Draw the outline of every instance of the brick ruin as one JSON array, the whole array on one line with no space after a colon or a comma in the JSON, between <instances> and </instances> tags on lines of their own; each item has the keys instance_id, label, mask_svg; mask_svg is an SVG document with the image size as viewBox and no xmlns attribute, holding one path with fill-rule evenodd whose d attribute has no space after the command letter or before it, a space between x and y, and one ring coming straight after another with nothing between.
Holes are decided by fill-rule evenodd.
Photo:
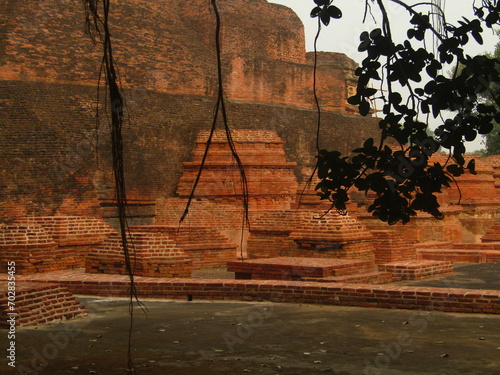
<instances>
[{"instance_id":1,"label":"brick ruin","mask_svg":"<svg viewBox=\"0 0 500 375\"><path fill-rule=\"evenodd\" d=\"M113 24L117 58L130 115L125 131L127 181L131 227L129 237L134 243L136 255L133 266L138 277L189 278L194 269L228 266L239 278L382 284L401 279L416 279L452 272L453 262L491 262L500 260L499 216L500 158L475 156L478 174L459 177L460 196L456 187L444 191L439 199L446 219L439 221L422 214L408 224L389 227L366 214L367 198L353 193L348 215L331 212L325 215L328 205L317 200L311 184L305 186L315 159L315 115L312 91L312 55L305 50L303 26L291 9L262 0L219 0L223 19L222 41L227 106L232 135L247 176L249 196L249 227L243 221L241 177L223 132L217 130L186 220L179 224L200 165L209 133L217 88L212 16L207 2L175 0L148 3L124 0L117 7ZM105 121L96 129L96 88L99 54L83 31L84 18L78 1L62 5L60 0L24 1L7 0L0 4L0 51L4 57L0 63L0 152L4 156L0 173L0 263L15 260L18 274L34 282L21 292L37 296L22 308L36 312L22 322L42 322L51 314L58 319L82 314L85 310L69 301L71 292L83 292L69 282L70 291L42 276L47 273L85 268L87 278L126 274L120 239L116 229L116 210L111 173L110 142ZM346 100L356 83L353 72L357 65L342 53L318 53L319 95L323 112L321 147L348 152L370 137L378 137L378 119L359 116ZM40 293L54 296L53 310L40 311L36 280L51 284ZM126 288L119 281L115 284L117 296ZM202 293L204 287L193 286L193 294ZM242 10L247 6L252 8L252 18ZM5 293L0 295L0 306L6 301ZM99 285L90 288L100 295Z\"/></svg>"}]
</instances>

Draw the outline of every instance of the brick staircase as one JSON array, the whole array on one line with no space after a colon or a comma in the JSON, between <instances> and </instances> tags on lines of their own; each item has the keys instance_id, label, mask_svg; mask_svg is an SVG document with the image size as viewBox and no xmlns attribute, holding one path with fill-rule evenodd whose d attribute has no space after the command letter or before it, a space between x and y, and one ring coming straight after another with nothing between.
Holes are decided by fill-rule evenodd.
<instances>
[{"instance_id":1,"label":"brick staircase","mask_svg":"<svg viewBox=\"0 0 500 375\"><path fill-rule=\"evenodd\" d=\"M15 305L12 310L9 308L8 301L7 287L0 288L0 328L6 328L10 325L7 320L11 317L7 313L16 313L15 318L16 326L19 327L37 325L53 321L64 320L86 315L87 311L84 306L80 304L66 288L55 284L27 282L18 282L16 286L16 292ZM5 281L2 285L8 285Z\"/></svg>"},{"instance_id":2,"label":"brick staircase","mask_svg":"<svg viewBox=\"0 0 500 375\"><path fill-rule=\"evenodd\" d=\"M193 268L191 259L164 231L146 226L129 227L129 239L132 267L136 275L155 277L190 277ZM93 273L127 274L121 236L117 233L113 233L108 239L87 256L85 267L86 272Z\"/></svg>"},{"instance_id":3,"label":"brick staircase","mask_svg":"<svg viewBox=\"0 0 500 375\"><path fill-rule=\"evenodd\" d=\"M204 227L185 227L173 226L154 225L150 226L131 227L131 231L138 230L145 232L153 232L158 231L167 234L170 239L174 241L177 245L186 255L192 259L194 269L225 266L227 262L236 259L236 245L232 243L229 239L216 230Z\"/></svg>"},{"instance_id":4,"label":"brick staircase","mask_svg":"<svg viewBox=\"0 0 500 375\"><path fill-rule=\"evenodd\" d=\"M327 258L280 257L276 258L258 259L234 262L228 262L227 269L231 272L235 272L236 279L271 280L287 280L308 281L329 282L364 283L379 284L393 282L391 272L381 272L377 271L375 264L369 261Z\"/></svg>"}]
</instances>

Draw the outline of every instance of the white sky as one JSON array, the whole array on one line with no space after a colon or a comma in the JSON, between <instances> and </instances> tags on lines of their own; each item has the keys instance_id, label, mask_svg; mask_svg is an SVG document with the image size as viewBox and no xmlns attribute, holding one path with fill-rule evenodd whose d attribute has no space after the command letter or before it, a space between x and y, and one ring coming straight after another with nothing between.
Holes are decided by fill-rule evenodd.
<instances>
[{"instance_id":1,"label":"white sky","mask_svg":"<svg viewBox=\"0 0 500 375\"><path fill-rule=\"evenodd\" d=\"M340 19L331 21L328 27L323 26L322 33L318 42L318 50L344 53L359 63L367 56L363 53L359 53L357 49L361 32L367 30L369 31L381 25L375 24L372 17L368 14L365 25L362 21L365 7L365 0L337 0L332 3L342 10L344 16ZM292 8L301 19L305 27L306 41L306 49L309 51L313 50L313 43L317 30L317 19L310 18L310 13L315 5L314 0L268 0L268 2L281 4ZM453 24L464 17L471 19L473 15L473 0L441 0L444 9L447 22ZM402 38L406 38L406 33L410 25L408 12L398 5L386 0L386 8L392 21L392 31L394 35L400 34ZM472 56L494 51L495 45L499 42L499 38L488 29L483 33L484 45L479 45L472 38L465 52ZM467 151L474 151L484 147L479 138L467 145ZM379 22L381 18L375 3L372 8L375 17ZM429 0L407 0L408 5ZM422 13L427 13L428 8L421 8Z\"/></svg>"},{"instance_id":2,"label":"white sky","mask_svg":"<svg viewBox=\"0 0 500 375\"><path fill-rule=\"evenodd\" d=\"M365 0L336 0L333 4L339 7L343 13L343 17L338 20L332 20L328 27L324 27L318 45L318 50L344 53L359 63L366 56L356 51L359 43L359 36L363 30L371 30L377 26L369 15L365 24L362 23L364 11ZM317 19L310 18L310 13L315 5L314 0L267 0L271 3L277 3L291 7L304 23L306 36L306 47L308 51L313 50L313 42L317 29ZM444 5L447 22L454 23L463 16L473 17L472 5L474 0L441 0ZM402 37L406 37L406 32L409 27L409 13L398 5L386 0L386 8L393 21L392 27L394 34L401 33ZM487 31L484 36L485 42L482 46L472 41L472 48L467 49L468 53L472 55L483 53L487 51L493 51L495 44L499 41L498 37ZM380 19L376 4L372 5L374 16ZM407 0L409 5L423 0ZM424 8L420 9L424 12Z\"/></svg>"}]
</instances>

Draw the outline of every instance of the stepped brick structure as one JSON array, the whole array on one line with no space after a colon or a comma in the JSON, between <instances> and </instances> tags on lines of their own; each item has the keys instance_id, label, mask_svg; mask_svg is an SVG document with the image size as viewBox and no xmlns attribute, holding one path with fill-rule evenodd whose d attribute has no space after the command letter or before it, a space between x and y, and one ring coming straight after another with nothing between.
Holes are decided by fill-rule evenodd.
<instances>
[{"instance_id":1,"label":"stepped brick structure","mask_svg":"<svg viewBox=\"0 0 500 375\"><path fill-rule=\"evenodd\" d=\"M244 168L249 197L249 205L251 209L263 208L286 209L296 200L297 182L293 169L297 164L293 162L287 162L282 141L275 131L263 130L243 130L239 129L231 131L231 137L234 143L234 147ZM224 131L218 131L213 134L210 147L194 198L204 198L216 201L227 202L237 200L241 201L243 191L241 176ZM193 152L194 161L183 163L183 174L179 182L177 192L180 197L186 198L190 194L200 167L209 136L209 132L201 132L197 139L195 148Z\"/></svg>"},{"instance_id":2,"label":"stepped brick structure","mask_svg":"<svg viewBox=\"0 0 500 375\"><path fill-rule=\"evenodd\" d=\"M0 4L0 49L3 58L0 64L0 152L3 156L0 180L0 222L10 222L21 216L79 215L89 217L102 217L116 225L116 215L111 168L110 142L106 120L102 118L96 130L96 87L101 59L99 50L85 33L85 20L81 3L47 0L43 2L6 0ZM217 73L215 49L215 18L209 2L202 1L162 0L153 4L128 0L113 5L111 16L114 51L131 122L124 128L125 164L132 224L154 224L156 199L175 197L183 163L189 160L192 145L199 133L210 129L217 90ZM295 172L314 163L316 116L312 91L313 66L311 54L306 52L303 25L290 8L261 0L219 0L222 22L222 56L229 122L232 128L276 131L286 145L286 153L297 165ZM347 152L359 145L362 139L377 135L377 119L360 117L347 102L347 94L356 84L354 75L355 63L341 53L320 53L318 63L319 93L324 121L332 125L322 131L322 146Z\"/></svg>"},{"instance_id":3,"label":"stepped brick structure","mask_svg":"<svg viewBox=\"0 0 500 375\"><path fill-rule=\"evenodd\" d=\"M250 229L250 236L248 240L248 258L261 258L281 256L290 257L334 258L351 259L361 259L374 262L375 256L375 249L373 245L373 237L369 231L353 217L341 215L335 212L331 212L326 215L322 212L303 210L288 210L286 211L271 211L263 214L252 221Z\"/></svg>"},{"instance_id":4,"label":"stepped brick structure","mask_svg":"<svg viewBox=\"0 0 500 375\"><path fill-rule=\"evenodd\" d=\"M59 270L74 267L80 260L77 254L72 255L59 248L51 236L39 225L14 225L0 225L0 260L2 264L2 272L6 272L7 262L14 261L16 265L16 273L21 274L26 274Z\"/></svg>"},{"instance_id":5,"label":"stepped brick structure","mask_svg":"<svg viewBox=\"0 0 500 375\"><path fill-rule=\"evenodd\" d=\"M236 246L227 238L214 229L202 227L156 226L152 225L148 226L131 227L130 231L153 232L160 232L166 234L191 260L194 269L225 266L228 261L235 260L237 255L236 250Z\"/></svg>"},{"instance_id":6,"label":"stepped brick structure","mask_svg":"<svg viewBox=\"0 0 500 375\"><path fill-rule=\"evenodd\" d=\"M488 231L481 237L481 242L484 243L496 242L500 242L500 222L496 221L494 225L490 227Z\"/></svg>"},{"instance_id":7,"label":"stepped brick structure","mask_svg":"<svg viewBox=\"0 0 500 375\"><path fill-rule=\"evenodd\" d=\"M128 238L131 263L131 267L136 275L147 276L178 277L190 277L192 269L192 261L177 245L166 233L159 228L136 227L128 233L130 233ZM96 250L87 256L85 268L87 273L127 274L121 237L118 233L114 233L102 244L96 248Z\"/></svg>"},{"instance_id":8,"label":"stepped brick structure","mask_svg":"<svg viewBox=\"0 0 500 375\"><path fill-rule=\"evenodd\" d=\"M16 292L16 300L15 304L16 318L16 326L20 327L37 325L49 322L61 321L86 315L87 311L85 307L76 300L66 287L55 284L45 283L24 282L17 285ZM8 314L9 310L6 283L2 283L0 287L0 328L8 328Z\"/></svg>"},{"instance_id":9,"label":"stepped brick structure","mask_svg":"<svg viewBox=\"0 0 500 375\"><path fill-rule=\"evenodd\" d=\"M91 218L80 216L34 216L32 217L24 217L16 219L15 224L37 225L41 225L48 234L52 237L59 247L75 245L91 245L98 244L104 241L108 235L115 231L110 225L101 219Z\"/></svg>"}]
</instances>

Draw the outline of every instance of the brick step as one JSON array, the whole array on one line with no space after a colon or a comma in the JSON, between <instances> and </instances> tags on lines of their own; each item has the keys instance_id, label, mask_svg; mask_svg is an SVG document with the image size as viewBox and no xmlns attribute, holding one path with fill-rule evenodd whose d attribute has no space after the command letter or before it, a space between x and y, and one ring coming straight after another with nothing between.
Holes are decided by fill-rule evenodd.
<instances>
[{"instance_id":1,"label":"brick step","mask_svg":"<svg viewBox=\"0 0 500 375\"><path fill-rule=\"evenodd\" d=\"M351 275L356 275L369 273L375 271L375 266L373 262L367 261L341 259L323 258L282 257L277 258L255 259L227 263L227 270L235 273L236 278L241 279L267 279L290 280L301 280L306 277L321 278L333 276L337 277Z\"/></svg>"},{"instance_id":2,"label":"brick step","mask_svg":"<svg viewBox=\"0 0 500 375\"><path fill-rule=\"evenodd\" d=\"M181 246L184 251L206 250L229 249L234 249L235 245L230 243L222 244L221 243L215 244L211 243L207 243L206 240L201 240L197 243L193 242L188 242L178 241L177 243Z\"/></svg>"},{"instance_id":3,"label":"brick step","mask_svg":"<svg viewBox=\"0 0 500 375\"><path fill-rule=\"evenodd\" d=\"M8 300L8 292L6 287L0 288L0 327L8 327L7 319L11 317L8 313L16 312L15 319L17 327L37 325L56 320L64 320L86 315L87 312L84 306L80 304L66 288L54 284L27 282L18 282L16 286L16 292L15 305L12 311L9 307Z\"/></svg>"},{"instance_id":4,"label":"brick step","mask_svg":"<svg viewBox=\"0 0 500 375\"><path fill-rule=\"evenodd\" d=\"M426 260L447 261L455 263L482 263L500 261L500 251L496 250L485 250L463 249L452 248L454 249L421 249L417 251L417 260Z\"/></svg>"},{"instance_id":5,"label":"brick step","mask_svg":"<svg viewBox=\"0 0 500 375\"><path fill-rule=\"evenodd\" d=\"M204 227L195 227L179 228L179 226L167 225L149 225L145 226L133 226L129 228L132 233L152 234L153 233L162 233L175 243L177 247L192 259L193 268L215 267L224 266L226 262L236 258L236 245L231 242L228 238L216 230Z\"/></svg>"},{"instance_id":6,"label":"brick step","mask_svg":"<svg viewBox=\"0 0 500 375\"><path fill-rule=\"evenodd\" d=\"M379 272L391 272L394 279L403 280L416 280L439 275L448 274L453 272L453 263L448 261L422 260L418 260L414 261L410 261L394 262L378 265Z\"/></svg>"},{"instance_id":7,"label":"brick step","mask_svg":"<svg viewBox=\"0 0 500 375\"><path fill-rule=\"evenodd\" d=\"M500 249L500 242L490 242L486 243L454 243L453 245L453 249L461 249L480 250L495 250L499 251Z\"/></svg>"},{"instance_id":8,"label":"brick step","mask_svg":"<svg viewBox=\"0 0 500 375\"><path fill-rule=\"evenodd\" d=\"M485 251L486 257L486 262L500 262L500 251Z\"/></svg>"},{"instance_id":9,"label":"brick step","mask_svg":"<svg viewBox=\"0 0 500 375\"><path fill-rule=\"evenodd\" d=\"M392 272L381 272L375 271L367 273L351 275L339 276L332 276L321 278L302 278L301 281L329 282L349 283L372 284L383 284L390 283L394 281Z\"/></svg>"},{"instance_id":10,"label":"brick step","mask_svg":"<svg viewBox=\"0 0 500 375\"><path fill-rule=\"evenodd\" d=\"M171 239L184 249L194 248L199 249L203 248L205 249L214 248L212 249L229 248L234 247L230 240L216 230L203 227L198 227L180 228L176 226L171 226L154 225L150 226L138 226L130 227L130 231L137 233L163 232L168 234Z\"/></svg>"}]
</instances>

